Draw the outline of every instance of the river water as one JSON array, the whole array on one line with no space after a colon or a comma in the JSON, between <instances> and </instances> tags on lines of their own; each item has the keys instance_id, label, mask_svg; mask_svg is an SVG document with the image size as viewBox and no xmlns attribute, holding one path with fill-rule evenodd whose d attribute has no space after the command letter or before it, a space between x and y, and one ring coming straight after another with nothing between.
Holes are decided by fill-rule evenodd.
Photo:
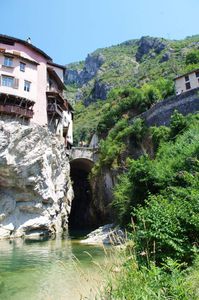
<instances>
[{"instance_id":1,"label":"river water","mask_svg":"<svg viewBox=\"0 0 199 300\"><path fill-rule=\"evenodd\" d=\"M100 247L81 244L78 240L62 239L39 241L34 241L18 239L10 241L0 241L0 300L70 300L89 299L95 299L94 295L103 284L101 269L98 264L102 265L105 258L104 249Z\"/></svg>"}]
</instances>

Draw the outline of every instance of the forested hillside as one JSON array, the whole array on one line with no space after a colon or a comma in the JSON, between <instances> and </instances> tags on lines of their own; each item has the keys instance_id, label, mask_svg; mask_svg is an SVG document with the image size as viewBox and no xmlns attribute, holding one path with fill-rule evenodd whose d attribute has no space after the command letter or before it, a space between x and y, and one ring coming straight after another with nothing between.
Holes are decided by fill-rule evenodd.
<instances>
[{"instance_id":1,"label":"forested hillside","mask_svg":"<svg viewBox=\"0 0 199 300\"><path fill-rule=\"evenodd\" d=\"M66 95L72 102L75 108L75 140L76 146L80 140L88 143L93 132L95 132L102 116L106 113L110 106L115 105L120 101L123 96L119 92L119 97L116 96L118 89L121 91L131 88L142 88L145 97L146 93L151 99L149 104L143 106L142 111L154 103L174 93L173 84L173 78L177 75L198 67L199 57L199 36L193 36L182 40L168 40L161 38L143 37L138 40L130 40L115 46L99 49L88 55L85 61L71 64L67 66L67 72L65 78L66 90ZM109 96L110 91L114 92ZM116 92L113 91L116 87Z\"/></svg>"}]
</instances>

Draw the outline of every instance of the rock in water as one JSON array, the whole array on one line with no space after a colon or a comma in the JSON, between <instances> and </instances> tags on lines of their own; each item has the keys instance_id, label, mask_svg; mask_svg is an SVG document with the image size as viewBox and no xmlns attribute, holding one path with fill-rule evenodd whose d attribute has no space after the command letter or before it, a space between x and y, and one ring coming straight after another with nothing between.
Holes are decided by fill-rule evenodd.
<instances>
[{"instance_id":1,"label":"rock in water","mask_svg":"<svg viewBox=\"0 0 199 300\"><path fill-rule=\"evenodd\" d=\"M70 169L69 162L64 149L64 145L44 127L35 125L28 126L22 125L17 122L6 122L0 121L0 238L18 237L20 236L51 235L60 233L67 228L68 216L70 211L73 192L70 177Z\"/></svg>"},{"instance_id":2,"label":"rock in water","mask_svg":"<svg viewBox=\"0 0 199 300\"><path fill-rule=\"evenodd\" d=\"M93 231L87 235L86 239L81 240L81 243L88 244L105 244L116 245L120 245L124 243L126 239L124 231L118 227L113 224L107 224L105 225L100 227Z\"/></svg>"}]
</instances>

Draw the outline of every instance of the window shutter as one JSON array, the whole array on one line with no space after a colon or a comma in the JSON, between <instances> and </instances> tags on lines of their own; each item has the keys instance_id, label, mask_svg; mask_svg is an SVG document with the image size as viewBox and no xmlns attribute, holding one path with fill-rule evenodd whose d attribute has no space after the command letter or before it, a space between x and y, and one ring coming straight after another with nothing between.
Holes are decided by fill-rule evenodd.
<instances>
[{"instance_id":1,"label":"window shutter","mask_svg":"<svg viewBox=\"0 0 199 300\"><path fill-rule=\"evenodd\" d=\"M13 88L18 89L19 83L19 79L15 78L14 79Z\"/></svg>"}]
</instances>

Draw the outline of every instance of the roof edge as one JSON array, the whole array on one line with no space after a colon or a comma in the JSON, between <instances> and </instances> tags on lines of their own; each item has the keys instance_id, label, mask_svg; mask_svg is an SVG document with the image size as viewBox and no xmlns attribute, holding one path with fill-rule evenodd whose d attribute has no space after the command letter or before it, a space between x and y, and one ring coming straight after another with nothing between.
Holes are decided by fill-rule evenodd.
<instances>
[{"instance_id":1,"label":"roof edge","mask_svg":"<svg viewBox=\"0 0 199 300\"><path fill-rule=\"evenodd\" d=\"M58 64L53 62L54 61L49 61L51 62L47 62L48 65L57 67L63 69L65 72L66 68L64 65L62 65Z\"/></svg>"},{"instance_id":2,"label":"roof edge","mask_svg":"<svg viewBox=\"0 0 199 300\"><path fill-rule=\"evenodd\" d=\"M6 40L12 42L17 42L24 45L33 50L39 53L47 59L51 61L52 61L52 58L49 56L42 50L24 40L17 38L1 34L0 35L0 43L3 39L6 44Z\"/></svg>"},{"instance_id":3,"label":"roof edge","mask_svg":"<svg viewBox=\"0 0 199 300\"><path fill-rule=\"evenodd\" d=\"M199 67L198 69L194 69L191 71L185 73L181 75L175 77L174 80L176 80L177 79L185 76L193 73L197 71L199 71Z\"/></svg>"}]
</instances>

